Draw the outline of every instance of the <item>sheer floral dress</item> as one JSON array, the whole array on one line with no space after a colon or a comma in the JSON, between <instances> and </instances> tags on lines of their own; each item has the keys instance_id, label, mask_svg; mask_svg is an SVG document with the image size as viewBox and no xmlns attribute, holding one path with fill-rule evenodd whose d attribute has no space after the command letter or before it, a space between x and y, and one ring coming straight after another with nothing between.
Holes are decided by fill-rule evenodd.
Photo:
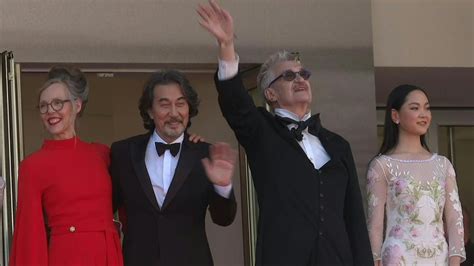
<instances>
[{"instance_id":1,"label":"sheer floral dress","mask_svg":"<svg viewBox=\"0 0 474 266\"><path fill-rule=\"evenodd\" d=\"M431 158L424 160L402 160L383 155L379 155L371 161L367 176L368 208L368 228L374 260L382 260L382 265L447 265L449 256L461 256L461 261L465 260L463 220L453 166L446 157L435 154ZM383 237L385 216L385 237Z\"/></svg>"}]
</instances>

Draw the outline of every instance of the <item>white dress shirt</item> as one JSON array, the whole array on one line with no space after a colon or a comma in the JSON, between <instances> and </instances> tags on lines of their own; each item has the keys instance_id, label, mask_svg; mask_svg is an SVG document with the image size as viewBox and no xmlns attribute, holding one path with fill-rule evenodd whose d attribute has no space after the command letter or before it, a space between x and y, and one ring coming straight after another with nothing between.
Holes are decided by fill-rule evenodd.
<instances>
[{"instance_id":1,"label":"white dress shirt","mask_svg":"<svg viewBox=\"0 0 474 266\"><path fill-rule=\"evenodd\" d=\"M318 137L313 135L308 132L308 127L302 132L303 136L302 141L298 141L299 145L300 145L310 161L311 161L315 169L319 169L330 160L330 157L322 145ZM237 54L235 61L226 61L219 59L218 80L226 80L232 78L237 75L238 70L239 58ZM275 110L275 114L283 117L287 117L297 121L300 121L299 117L295 114L285 109L277 108ZM311 117L311 113L307 113L301 120L305 120ZM296 123L287 125L290 130L294 127L296 127Z\"/></svg>"},{"instance_id":2,"label":"white dress shirt","mask_svg":"<svg viewBox=\"0 0 474 266\"><path fill-rule=\"evenodd\" d=\"M164 154L159 157L156 149L155 142L167 143L154 130L146 147L145 158L145 162L155 196L160 207L161 207L163 203L174 176L181 152L182 148L182 143L184 139L184 133L170 144L177 143L181 144L179 152L176 156L172 156L169 150L165 150ZM222 186L214 185L214 189L221 197L229 198L232 188L232 183L227 186Z\"/></svg>"},{"instance_id":3,"label":"white dress shirt","mask_svg":"<svg viewBox=\"0 0 474 266\"><path fill-rule=\"evenodd\" d=\"M301 141L297 141L306 154L308 158L312 163L315 169L319 169L330 160L330 157L322 145L318 137L313 135L309 133L308 128L307 128L302 131L303 136ZM274 111L276 116L277 115L281 117L286 117L296 121L305 121L311 117L311 112L308 113L301 119L295 114L285 109L277 108ZM297 127L297 125L292 123L287 125L288 129L290 130L293 128Z\"/></svg>"}]
</instances>

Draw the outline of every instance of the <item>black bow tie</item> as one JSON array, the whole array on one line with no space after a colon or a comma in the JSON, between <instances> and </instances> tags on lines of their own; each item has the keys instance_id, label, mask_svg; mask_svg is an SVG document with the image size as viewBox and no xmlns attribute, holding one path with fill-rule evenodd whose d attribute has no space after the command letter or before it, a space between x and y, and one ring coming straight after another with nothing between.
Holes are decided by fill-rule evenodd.
<instances>
[{"instance_id":1,"label":"black bow tie","mask_svg":"<svg viewBox=\"0 0 474 266\"><path fill-rule=\"evenodd\" d=\"M304 121L297 121L287 117L275 116L279 121L285 125L294 124L297 126L291 129L292 136L293 135L294 136L296 140L301 141L303 137L303 136L302 132L308 127L309 132L313 135L317 136L319 132L320 127L321 127L320 123L319 114L316 114Z\"/></svg>"},{"instance_id":2,"label":"black bow tie","mask_svg":"<svg viewBox=\"0 0 474 266\"><path fill-rule=\"evenodd\" d=\"M155 142L155 146L158 154L160 156L162 156L166 150L169 150L172 156L175 157L178 153L180 149L180 143L167 144L159 142Z\"/></svg>"}]
</instances>

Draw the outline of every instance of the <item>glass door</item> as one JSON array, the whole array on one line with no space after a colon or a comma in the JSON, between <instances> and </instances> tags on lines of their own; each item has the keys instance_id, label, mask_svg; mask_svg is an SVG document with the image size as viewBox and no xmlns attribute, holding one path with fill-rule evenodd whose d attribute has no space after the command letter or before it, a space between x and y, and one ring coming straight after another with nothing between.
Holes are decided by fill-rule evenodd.
<instances>
[{"instance_id":1,"label":"glass door","mask_svg":"<svg viewBox=\"0 0 474 266\"><path fill-rule=\"evenodd\" d=\"M23 156L22 134L21 95L19 79L19 65L15 64L12 52L1 52L0 75L0 166L0 187L2 190L0 201L2 204L0 224L0 234L1 238L0 245L0 265L8 265L8 259L10 251L10 244L12 239L14 223L14 216L16 205L16 198L18 169L19 163Z\"/></svg>"}]
</instances>

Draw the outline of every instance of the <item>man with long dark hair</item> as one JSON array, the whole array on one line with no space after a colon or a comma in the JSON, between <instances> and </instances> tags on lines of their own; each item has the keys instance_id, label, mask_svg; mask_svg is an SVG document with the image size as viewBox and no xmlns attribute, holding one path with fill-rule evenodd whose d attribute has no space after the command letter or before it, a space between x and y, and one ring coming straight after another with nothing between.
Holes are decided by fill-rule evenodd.
<instances>
[{"instance_id":1,"label":"man with long dark hair","mask_svg":"<svg viewBox=\"0 0 474 266\"><path fill-rule=\"evenodd\" d=\"M140 114L143 120L145 129L150 130L147 134L135 136L112 144L111 151L111 164L110 171L112 176L115 208L124 207L126 215L123 248L125 265L213 265L205 230L205 218L208 206L213 222L219 225L226 226L233 222L236 212L236 204L231 184L236 154L227 144L219 143L212 146L203 142L194 143L188 140L189 136L186 130L191 124L190 119L197 115L199 102L197 94L183 74L177 71L172 70L158 72L152 75L145 87L139 103Z\"/></svg>"}]
</instances>

